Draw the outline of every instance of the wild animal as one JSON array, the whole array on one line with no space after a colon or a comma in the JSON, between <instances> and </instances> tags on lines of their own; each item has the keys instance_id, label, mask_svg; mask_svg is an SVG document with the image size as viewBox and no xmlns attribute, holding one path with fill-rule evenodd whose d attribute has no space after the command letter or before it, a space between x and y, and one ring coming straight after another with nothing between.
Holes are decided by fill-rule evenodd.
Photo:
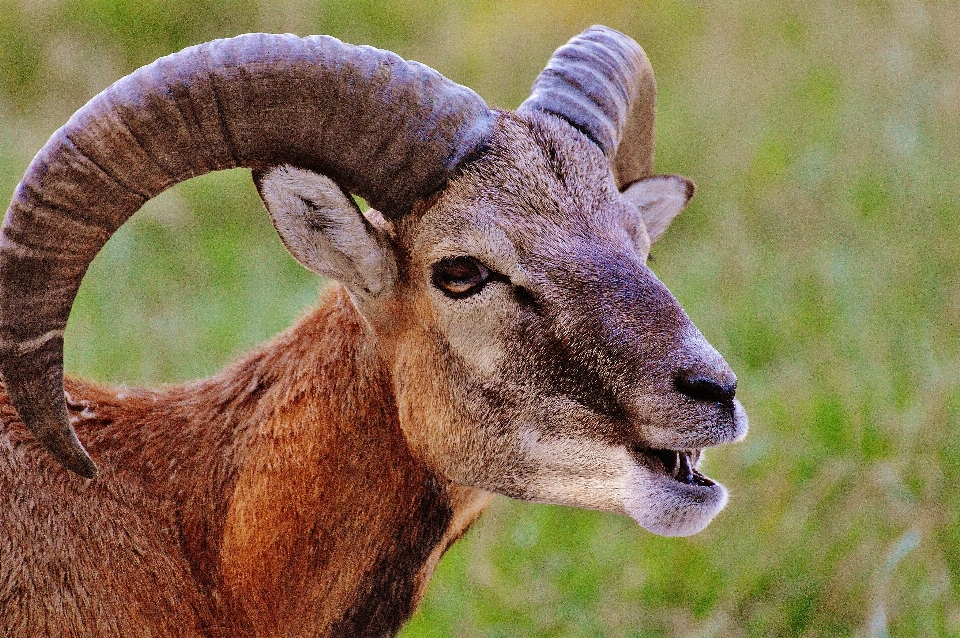
<instances>
[{"instance_id":1,"label":"wild animal","mask_svg":"<svg viewBox=\"0 0 960 638\"><path fill-rule=\"evenodd\" d=\"M646 264L650 248L694 193L693 183L679 176L653 174L655 82L646 54L632 39L606 27L591 27L557 50L516 112L490 108L477 94L422 65L371 47L347 45L331 37L251 34L194 46L141 67L92 99L52 136L26 170L0 230L0 366L5 392L0 400L0 634L12 636L393 636L414 610L441 555L484 510L492 494L626 514L657 535L687 535L702 530L725 505L726 490L697 469L702 449L742 439L748 427L733 373ZM115 231L155 194L196 175L236 167L248 168L284 245L303 266L336 282L296 325L209 379L154 390L111 388L63 376L63 336L71 306L89 264ZM362 213L350 195L363 196L373 208Z\"/></svg>"}]
</instances>

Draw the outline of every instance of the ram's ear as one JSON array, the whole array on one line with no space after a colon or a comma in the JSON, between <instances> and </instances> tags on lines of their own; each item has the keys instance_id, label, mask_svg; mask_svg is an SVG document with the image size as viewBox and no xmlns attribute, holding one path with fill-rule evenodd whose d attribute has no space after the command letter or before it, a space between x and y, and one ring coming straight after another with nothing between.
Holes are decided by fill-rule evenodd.
<instances>
[{"instance_id":1,"label":"ram's ear","mask_svg":"<svg viewBox=\"0 0 960 638\"><path fill-rule=\"evenodd\" d=\"M622 195L639 210L652 245L664 232L672 221L687 204L695 192L695 186L693 182L681 176L675 175L660 175L636 181L623 190Z\"/></svg>"},{"instance_id":2,"label":"ram's ear","mask_svg":"<svg viewBox=\"0 0 960 638\"><path fill-rule=\"evenodd\" d=\"M396 260L385 230L377 227L361 212L354 201L333 180L311 171L285 165L254 174L255 183L283 243L294 258L309 270L342 282L359 301L375 298L391 290L396 280Z\"/></svg>"}]
</instances>

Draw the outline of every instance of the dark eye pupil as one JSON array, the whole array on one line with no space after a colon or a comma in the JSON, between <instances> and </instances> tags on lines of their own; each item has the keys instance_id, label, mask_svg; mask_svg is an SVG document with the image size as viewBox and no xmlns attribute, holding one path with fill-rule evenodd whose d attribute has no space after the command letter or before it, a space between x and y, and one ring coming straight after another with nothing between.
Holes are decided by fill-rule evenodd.
<instances>
[{"instance_id":1,"label":"dark eye pupil","mask_svg":"<svg viewBox=\"0 0 960 638\"><path fill-rule=\"evenodd\" d=\"M449 296L455 298L462 298L476 293L480 291L489 278L490 272L483 264L470 257L447 257L433 265L433 285Z\"/></svg>"}]
</instances>

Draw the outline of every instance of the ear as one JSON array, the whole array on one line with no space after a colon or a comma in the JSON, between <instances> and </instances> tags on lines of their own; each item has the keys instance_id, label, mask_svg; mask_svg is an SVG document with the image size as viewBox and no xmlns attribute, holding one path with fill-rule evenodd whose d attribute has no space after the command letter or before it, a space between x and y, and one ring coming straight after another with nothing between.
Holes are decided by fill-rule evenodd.
<instances>
[{"instance_id":1,"label":"ear","mask_svg":"<svg viewBox=\"0 0 960 638\"><path fill-rule=\"evenodd\" d=\"M396 279L396 261L385 232L372 224L363 214L352 199L333 180L311 171L285 165L254 174L255 183L283 243L294 258L306 268L323 276L339 280L360 300L374 298L392 289Z\"/></svg>"},{"instance_id":2,"label":"ear","mask_svg":"<svg viewBox=\"0 0 960 638\"><path fill-rule=\"evenodd\" d=\"M644 222L651 244L657 240L694 195L695 183L679 175L662 175L646 178L632 183L622 193L625 198L637 208Z\"/></svg>"}]
</instances>

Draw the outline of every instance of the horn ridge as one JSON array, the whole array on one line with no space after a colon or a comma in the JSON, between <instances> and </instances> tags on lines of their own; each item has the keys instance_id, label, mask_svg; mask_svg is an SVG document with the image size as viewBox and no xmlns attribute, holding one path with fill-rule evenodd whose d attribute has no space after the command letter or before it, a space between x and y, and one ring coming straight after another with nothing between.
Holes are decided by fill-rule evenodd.
<instances>
[{"instance_id":1,"label":"horn ridge","mask_svg":"<svg viewBox=\"0 0 960 638\"><path fill-rule=\"evenodd\" d=\"M519 107L518 112L536 111L549 113L564 119L598 145L609 160L620 187L653 173L653 142L656 88L650 63L643 49L632 39L620 32L600 25L594 25L558 48L534 83L530 97Z\"/></svg>"}]
</instances>

